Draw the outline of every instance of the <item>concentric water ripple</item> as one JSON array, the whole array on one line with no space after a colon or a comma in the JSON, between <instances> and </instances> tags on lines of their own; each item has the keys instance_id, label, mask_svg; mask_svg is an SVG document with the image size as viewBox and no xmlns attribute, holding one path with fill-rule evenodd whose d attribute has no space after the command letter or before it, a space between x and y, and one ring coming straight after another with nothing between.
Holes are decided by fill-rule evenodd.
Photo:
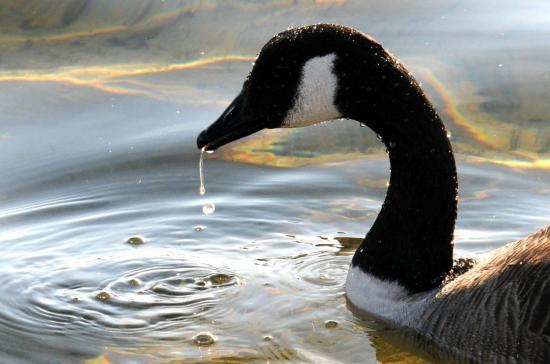
<instances>
[{"instance_id":1,"label":"concentric water ripple","mask_svg":"<svg viewBox=\"0 0 550 364\"><path fill-rule=\"evenodd\" d=\"M309 257L299 264L297 266L297 272L303 281L316 286L329 287L341 287L345 281L350 261L350 259L346 257L336 257L332 255L319 256Z\"/></svg>"},{"instance_id":2,"label":"concentric water ripple","mask_svg":"<svg viewBox=\"0 0 550 364\"><path fill-rule=\"evenodd\" d=\"M21 272L7 284L7 290L12 293L9 302L2 302L1 324L17 332L31 332L50 335L71 333L72 338L82 336L91 342L96 341L100 343L112 335L118 338L135 337L145 338L150 334L158 339L159 335L168 338L180 335L186 326L201 320L212 321L223 315L227 307L223 302L230 299L239 291L240 279L231 272L198 262L205 262L208 258L180 259L162 257L134 259L120 256L107 260L96 259L79 262L70 268L59 262L53 270L46 271L32 265L27 272ZM101 334L92 334L90 329L100 330Z\"/></svg>"}]
</instances>

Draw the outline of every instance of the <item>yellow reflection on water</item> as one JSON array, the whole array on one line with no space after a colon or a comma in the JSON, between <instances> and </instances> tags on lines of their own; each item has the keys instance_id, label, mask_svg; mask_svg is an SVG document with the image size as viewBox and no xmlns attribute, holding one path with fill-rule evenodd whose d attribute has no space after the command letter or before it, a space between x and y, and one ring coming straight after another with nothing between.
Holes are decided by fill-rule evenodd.
<instances>
[{"instance_id":1,"label":"yellow reflection on water","mask_svg":"<svg viewBox=\"0 0 550 364\"><path fill-rule=\"evenodd\" d=\"M445 115L471 138L453 141L455 151L476 157L471 160L475 163L490 163L504 166L508 168L550 170L550 158L547 153L536 153L537 149L544 148L544 137L539 136L540 131L533 128L523 128L519 125L513 125L497 119L488 113L479 111L480 97L475 95L475 89L463 81L455 87L460 93L457 97L431 69L423 68L415 68L415 74L432 90L443 105L442 110ZM145 76L169 75L175 72L198 69L217 64L253 62L255 57L243 55L227 55L201 58L187 62L163 65L157 64L124 64L101 66L64 67L50 71L44 70L21 70L0 72L0 83L20 82L35 83L52 83L93 89L110 94L133 95L141 95L157 99L189 100L188 94L193 94L195 99L201 95L196 89L187 85L174 85L147 80ZM236 142L223 149L218 155L224 159L259 165L288 168L360 158L364 156L362 151L329 150L308 154L293 152L290 137L295 132L287 129L278 129ZM469 108L459 107L461 99L470 99ZM382 154L383 148L372 148L369 153ZM513 147L514 139L521 149ZM316 139L309 142L320 145Z\"/></svg>"},{"instance_id":2,"label":"yellow reflection on water","mask_svg":"<svg viewBox=\"0 0 550 364\"><path fill-rule=\"evenodd\" d=\"M445 87L443 83L439 80L431 70L427 68L416 68L415 71L421 79L430 85L442 100L444 104L443 112L449 116L453 122L461 127L471 135L475 140L488 147L495 148L496 144L492 139L487 136L475 122L468 118L459 111L451 90Z\"/></svg>"},{"instance_id":3,"label":"yellow reflection on water","mask_svg":"<svg viewBox=\"0 0 550 364\"><path fill-rule=\"evenodd\" d=\"M511 168L534 169L550 169L550 159L546 154L533 151L542 148L537 143L538 134L545 131L534 128L523 127L519 124L514 125L498 119L489 113L480 110L480 105L483 101L483 97L477 95L475 87L463 80L457 80L455 76L444 82L430 69L422 67L414 69L421 80L431 87L443 104L442 113L449 117L452 122L470 135L482 147L477 147L467 141L453 143L458 152L478 156L473 159L473 163L488 163L500 165ZM447 72L438 72L449 74L448 66L437 65L433 67L441 69ZM447 87L445 83L455 85L454 91ZM463 100L469 100L466 104Z\"/></svg>"},{"instance_id":4,"label":"yellow reflection on water","mask_svg":"<svg viewBox=\"0 0 550 364\"><path fill-rule=\"evenodd\" d=\"M489 163L503 166L511 168L526 169L536 169L545 170L550 169L550 158L545 158L529 160L506 159L502 159L494 158L492 159L480 157L471 157L470 160L474 163Z\"/></svg>"},{"instance_id":5,"label":"yellow reflection on water","mask_svg":"<svg viewBox=\"0 0 550 364\"><path fill-rule=\"evenodd\" d=\"M225 160L237 161L250 164L284 168L299 167L316 164L320 164L345 160L355 159L364 157L363 153L354 152L318 153L313 155L303 156L291 153L281 153L281 150L292 152L287 146L281 148L279 144L284 143L295 131L288 129L275 129L262 132L258 135L235 142L216 153L213 157L219 156Z\"/></svg>"},{"instance_id":6,"label":"yellow reflection on water","mask_svg":"<svg viewBox=\"0 0 550 364\"><path fill-rule=\"evenodd\" d=\"M163 65L124 64L120 65L75 67L63 68L53 71L39 71L35 70L21 71L8 71L0 72L0 82L50 82L82 87L90 87L106 93L132 95L137 94L156 97L156 93L149 91L156 89L154 85L143 81L129 80L123 79L134 77L174 72L199 68L219 63L236 62L252 62L254 57L238 55L227 55L204 58L183 63Z\"/></svg>"}]
</instances>

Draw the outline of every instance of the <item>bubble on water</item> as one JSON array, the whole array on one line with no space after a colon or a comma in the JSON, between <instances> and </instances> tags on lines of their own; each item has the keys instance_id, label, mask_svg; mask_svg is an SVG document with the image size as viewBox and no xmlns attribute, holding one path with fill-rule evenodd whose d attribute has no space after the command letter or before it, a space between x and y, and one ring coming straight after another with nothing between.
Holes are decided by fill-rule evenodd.
<instances>
[{"instance_id":1,"label":"bubble on water","mask_svg":"<svg viewBox=\"0 0 550 364\"><path fill-rule=\"evenodd\" d=\"M109 292L101 291L96 295L96 299L100 301L106 301L112 298L111 294L107 293Z\"/></svg>"},{"instance_id":2,"label":"bubble on water","mask_svg":"<svg viewBox=\"0 0 550 364\"><path fill-rule=\"evenodd\" d=\"M324 326L327 328L332 329L337 327L338 326L338 322L334 320L328 320L324 322Z\"/></svg>"},{"instance_id":3,"label":"bubble on water","mask_svg":"<svg viewBox=\"0 0 550 364\"><path fill-rule=\"evenodd\" d=\"M132 278L128 280L128 284L131 286L138 286L142 284L142 282L140 280L135 278Z\"/></svg>"},{"instance_id":4,"label":"bubble on water","mask_svg":"<svg viewBox=\"0 0 550 364\"><path fill-rule=\"evenodd\" d=\"M143 237L138 235L134 236L133 236L127 239L126 243L132 245L140 245L144 243L145 242Z\"/></svg>"},{"instance_id":5,"label":"bubble on water","mask_svg":"<svg viewBox=\"0 0 550 364\"><path fill-rule=\"evenodd\" d=\"M198 225L194 227L194 230L198 232L203 231L206 229L206 226L202 225Z\"/></svg>"},{"instance_id":6,"label":"bubble on water","mask_svg":"<svg viewBox=\"0 0 550 364\"><path fill-rule=\"evenodd\" d=\"M273 341L273 337L269 335L267 335L263 337L263 341L264 341L268 342Z\"/></svg>"},{"instance_id":7,"label":"bubble on water","mask_svg":"<svg viewBox=\"0 0 550 364\"><path fill-rule=\"evenodd\" d=\"M202 208L202 209L204 215L209 215L214 213L215 209L215 204L211 202L207 202L209 203L204 204Z\"/></svg>"},{"instance_id":8,"label":"bubble on water","mask_svg":"<svg viewBox=\"0 0 550 364\"><path fill-rule=\"evenodd\" d=\"M233 276L221 273L220 273L212 275L208 278L210 282L214 285L223 285L231 282L235 279L234 278Z\"/></svg>"},{"instance_id":9,"label":"bubble on water","mask_svg":"<svg viewBox=\"0 0 550 364\"><path fill-rule=\"evenodd\" d=\"M215 336L208 332L202 332L193 336L193 341L195 345L202 346L208 346L212 345L216 342L217 338Z\"/></svg>"}]
</instances>

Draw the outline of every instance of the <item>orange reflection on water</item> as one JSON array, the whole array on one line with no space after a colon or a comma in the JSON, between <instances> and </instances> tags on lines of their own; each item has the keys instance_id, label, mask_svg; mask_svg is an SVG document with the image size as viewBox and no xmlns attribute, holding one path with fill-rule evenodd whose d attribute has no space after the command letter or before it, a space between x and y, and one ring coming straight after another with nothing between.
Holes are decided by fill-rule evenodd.
<instances>
[{"instance_id":1,"label":"orange reflection on water","mask_svg":"<svg viewBox=\"0 0 550 364\"><path fill-rule=\"evenodd\" d=\"M472 157L471 156L470 161L474 163L489 163L504 166L509 168L528 169L532 169L545 170L550 169L550 158L540 158L529 160L506 159L494 158Z\"/></svg>"},{"instance_id":2,"label":"orange reflection on water","mask_svg":"<svg viewBox=\"0 0 550 364\"><path fill-rule=\"evenodd\" d=\"M81 87L87 87L111 94L142 95L153 98L167 99L171 94L175 100L182 99L182 89L171 85L148 82L138 77L196 69L220 63L235 62L253 62L255 57L240 55L229 55L204 58L183 63L163 65L151 64L129 64L62 68L52 71L8 71L0 72L0 82L48 82ZM481 118L490 134L484 132L472 121L460 112L451 92L446 89L430 70L420 68L416 73L435 90L444 103L444 111L451 117L452 121L464 129L477 141L491 150L480 150L467 143L455 143L463 153L480 156L475 158L474 163L489 163L501 165L511 168L536 169L550 170L550 159L544 154L515 150L495 156L494 150L510 150L505 138L511 126L494 119L486 120L489 116L476 113L476 122ZM309 156L292 155L288 150L284 153L277 153L277 148L290 148L290 146L278 147L290 134L291 130L279 130L263 134L263 137L253 137L234 143L220 154L221 158L253 164L281 167L295 167L363 157L362 153L354 152L319 153ZM526 131L521 135L528 135Z\"/></svg>"},{"instance_id":3,"label":"orange reflection on water","mask_svg":"<svg viewBox=\"0 0 550 364\"><path fill-rule=\"evenodd\" d=\"M458 110L456 103L450 90L448 90L434 74L430 69L424 68L418 68L414 71L435 90L444 103L444 107L443 111L452 119L452 121L468 132L474 139L482 144L491 148L496 148L496 144L487 136L469 119Z\"/></svg>"},{"instance_id":4,"label":"orange reflection on water","mask_svg":"<svg viewBox=\"0 0 550 364\"><path fill-rule=\"evenodd\" d=\"M279 147L278 144L282 144L296 131L289 129L274 129L261 132L257 135L235 142L224 148L219 153L214 154L225 160L237 161L249 164L260 165L283 168L301 167L311 165L318 165L332 162L364 158L365 154L358 152L334 152L325 154L321 153L306 156L302 156L294 154L289 146ZM278 153L278 148L284 148L285 153Z\"/></svg>"},{"instance_id":5,"label":"orange reflection on water","mask_svg":"<svg viewBox=\"0 0 550 364\"><path fill-rule=\"evenodd\" d=\"M10 71L0 72L0 82L51 82L84 87L90 87L104 92L116 94L139 94L153 96L146 90L154 86L145 82L124 80L126 78L172 72L199 68L218 63L233 62L249 62L254 61L255 57L238 55L228 55L226 56L218 56L200 59L178 64L162 65L134 65L130 64L124 65L80 67L63 68L52 72L44 71ZM126 85L131 87L125 87L121 85ZM135 89L136 85L140 89Z\"/></svg>"},{"instance_id":6,"label":"orange reflection on water","mask_svg":"<svg viewBox=\"0 0 550 364\"><path fill-rule=\"evenodd\" d=\"M96 89L103 92L115 94L146 94L142 91L110 86L100 80L86 79L81 79L69 75L65 73L46 73L24 72L26 73L6 74L0 74L0 82L49 82L82 87L88 87Z\"/></svg>"}]
</instances>

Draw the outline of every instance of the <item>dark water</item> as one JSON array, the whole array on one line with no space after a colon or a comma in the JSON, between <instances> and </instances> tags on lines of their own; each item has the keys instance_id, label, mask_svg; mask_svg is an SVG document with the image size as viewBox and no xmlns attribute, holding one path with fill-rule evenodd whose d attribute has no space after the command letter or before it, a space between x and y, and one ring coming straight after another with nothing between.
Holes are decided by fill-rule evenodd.
<instances>
[{"instance_id":1,"label":"dark water","mask_svg":"<svg viewBox=\"0 0 550 364\"><path fill-rule=\"evenodd\" d=\"M399 347L384 339L383 330L355 317L347 307L342 285L357 241L369 229L384 198L389 165L382 147L369 130L347 120L305 129L263 132L205 158L206 195L199 195L199 153L194 145L197 133L215 119L238 90L259 47L275 33L287 27L322 21L349 24L373 35L409 66L435 103L449 129L458 160L461 191L456 237L457 254L475 256L531 233L550 222L550 75L548 71L550 23L545 15L550 9L545 3L469 2L272 2L66 1L62 2L2 1L0 5L0 167L0 271L3 281L0 291L0 362L64 363L183 362L423 362L414 348ZM203 214L203 205L214 203L215 213ZM126 243L133 236L142 236L143 244Z\"/></svg>"}]
</instances>

